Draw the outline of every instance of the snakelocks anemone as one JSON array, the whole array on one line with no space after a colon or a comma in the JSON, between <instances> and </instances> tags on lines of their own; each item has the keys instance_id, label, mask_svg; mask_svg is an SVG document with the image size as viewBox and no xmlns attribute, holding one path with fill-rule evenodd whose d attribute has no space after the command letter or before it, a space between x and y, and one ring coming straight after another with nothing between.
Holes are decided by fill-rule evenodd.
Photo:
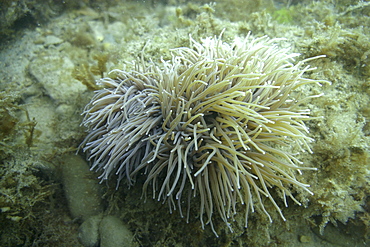
<instances>
[{"instance_id":1,"label":"snakelocks anemone","mask_svg":"<svg viewBox=\"0 0 370 247\"><path fill-rule=\"evenodd\" d=\"M292 92L302 85L319 82L303 77L304 72L314 69L304 65L309 59L293 64L294 58L299 55L280 48L276 44L279 40L265 37L254 39L249 36L243 39L237 39L230 45L217 38L207 38L199 43L190 38L190 48L171 49L172 57L171 61L162 61L162 66L144 66L144 62L136 62L133 71L114 70L112 78L100 79L104 89L98 90L84 111L85 117L83 123L88 129L88 134L81 145L92 165L91 169L101 172L100 179L104 180L114 177L132 187L137 176L145 176L145 183L141 185L145 196L149 189L154 199L168 202L171 211L177 208L183 217L184 200L188 219L191 206L198 208L201 225L209 224L216 235L212 220L217 213L229 227L229 221L237 213L236 204L241 203L245 208L245 225L247 225L248 211L254 211L255 203L272 220L263 203L262 196L269 199L284 220L284 216L271 193L279 191L286 206L286 196L299 204L292 194L292 187L305 189L309 194L308 185L297 181L296 176L301 170L314 169L302 166L289 146L311 151L308 144L312 139L307 136L308 130L303 121L311 119L309 110L299 107L308 96L294 99Z\"/></svg>"}]
</instances>

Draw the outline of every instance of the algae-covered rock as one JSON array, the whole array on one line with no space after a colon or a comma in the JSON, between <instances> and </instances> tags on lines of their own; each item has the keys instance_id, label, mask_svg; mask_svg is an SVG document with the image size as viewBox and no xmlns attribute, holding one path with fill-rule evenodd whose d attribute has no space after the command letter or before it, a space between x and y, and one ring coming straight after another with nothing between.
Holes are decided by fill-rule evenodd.
<instances>
[{"instance_id":1,"label":"algae-covered rock","mask_svg":"<svg viewBox=\"0 0 370 247\"><path fill-rule=\"evenodd\" d=\"M127 225L123 223L120 219L114 216L107 216L102 219L99 228L101 239L100 246L103 247L131 247L136 245L133 245L133 236L132 232L128 229Z\"/></svg>"},{"instance_id":2,"label":"algae-covered rock","mask_svg":"<svg viewBox=\"0 0 370 247\"><path fill-rule=\"evenodd\" d=\"M75 98L78 94L83 92L86 88L83 84L75 81L71 78L71 74L73 70L74 66L72 61L68 57L64 57L52 55L41 55L31 61L29 69L32 75L43 87L46 91L48 95L52 98L57 101L62 102L66 101L71 98Z\"/></svg>"},{"instance_id":3,"label":"algae-covered rock","mask_svg":"<svg viewBox=\"0 0 370 247\"><path fill-rule=\"evenodd\" d=\"M99 246L100 239L99 226L102 220L103 216L100 214L101 215L96 215L89 218L82 223L79 229L79 232L78 237L81 244L86 247L92 247Z\"/></svg>"},{"instance_id":4,"label":"algae-covered rock","mask_svg":"<svg viewBox=\"0 0 370 247\"><path fill-rule=\"evenodd\" d=\"M131 247L136 245L133 241L133 233L129 230L127 225L116 216L109 215L107 216L97 215L89 218L80 225L79 232L79 239L81 244L86 247L94 247L98 246L105 247Z\"/></svg>"},{"instance_id":5,"label":"algae-covered rock","mask_svg":"<svg viewBox=\"0 0 370 247\"><path fill-rule=\"evenodd\" d=\"M101 193L98 181L94 176L92 176L86 161L79 156L72 154L68 154L70 155L65 155L63 164L62 165L62 169L63 183L65 192L68 202L69 209L71 214L74 218L81 218L84 220L92 216L97 215L102 212L103 209L101 201Z\"/></svg>"}]
</instances>

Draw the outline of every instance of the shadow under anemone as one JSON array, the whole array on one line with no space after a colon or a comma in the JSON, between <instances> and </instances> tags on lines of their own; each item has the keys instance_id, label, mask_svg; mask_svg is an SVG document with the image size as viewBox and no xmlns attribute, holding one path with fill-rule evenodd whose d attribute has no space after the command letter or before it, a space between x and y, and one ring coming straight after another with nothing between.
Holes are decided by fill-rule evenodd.
<instances>
[{"instance_id":1,"label":"shadow under anemone","mask_svg":"<svg viewBox=\"0 0 370 247\"><path fill-rule=\"evenodd\" d=\"M307 185L297 181L296 174L303 170L314 170L314 168L304 167L294 154L279 147L295 144L302 151L311 151L308 144L312 139L307 136L308 130L303 121L311 119L309 109L301 109L300 105L307 97L298 100L291 96L292 91L303 85L320 81L304 78L302 74L313 69L303 63L316 58L310 58L294 64L294 58L299 55L280 48L275 43L280 40L265 37L254 39L248 36L244 39L236 39L232 45L222 42L220 38L206 38L200 43L190 39L190 48L179 48L171 50L172 60L163 62L162 68L153 66L145 68L143 64L135 63L135 69L129 72L114 69L115 79L107 78L99 80L104 89L98 91L84 110L85 117L83 123L88 129L88 134L81 145L92 164L91 169L101 172L100 179L105 180L115 173L118 177L118 184L123 179L130 186L134 185L136 175L145 176L146 180L143 186L143 194L151 187L154 198L168 202L170 210L178 208L182 217L182 197L185 195L188 206L187 219L189 218L189 209L192 205L191 197L199 197L199 216L203 229L205 224L210 224L213 232L218 237L212 222L213 214L217 213L229 227L228 219L235 215L237 202L245 205L245 226L247 226L248 213L255 210L253 201L257 201L263 212L271 219L263 204L261 196L267 197L285 221L281 210L270 193L270 188L275 187L281 191L286 206L286 196L300 204L292 195L291 188L295 186L310 192Z\"/></svg>"}]
</instances>

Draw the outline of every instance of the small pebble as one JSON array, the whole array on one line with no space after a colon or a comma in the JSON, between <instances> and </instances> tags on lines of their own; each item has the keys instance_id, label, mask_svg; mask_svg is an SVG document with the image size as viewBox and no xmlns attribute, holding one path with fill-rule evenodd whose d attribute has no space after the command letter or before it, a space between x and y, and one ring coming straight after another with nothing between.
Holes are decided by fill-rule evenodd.
<instances>
[{"instance_id":1,"label":"small pebble","mask_svg":"<svg viewBox=\"0 0 370 247\"><path fill-rule=\"evenodd\" d=\"M303 243L307 243L311 242L311 237L309 236L302 235L299 237L299 241Z\"/></svg>"}]
</instances>

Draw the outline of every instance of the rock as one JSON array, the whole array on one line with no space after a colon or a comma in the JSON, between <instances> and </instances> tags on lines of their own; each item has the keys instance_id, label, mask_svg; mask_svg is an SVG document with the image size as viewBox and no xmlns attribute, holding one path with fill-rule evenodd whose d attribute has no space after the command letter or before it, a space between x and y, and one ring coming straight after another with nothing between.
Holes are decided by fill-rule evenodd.
<instances>
[{"instance_id":1,"label":"rock","mask_svg":"<svg viewBox=\"0 0 370 247\"><path fill-rule=\"evenodd\" d=\"M29 69L30 74L39 82L46 91L47 94L53 99L59 102L67 102L71 100L71 98L75 98L82 92L86 90L86 86L85 86L80 82L74 79L71 75L74 68L73 62L66 56L64 56L61 51L58 55L46 54L41 54L30 62Z\"/></svg>"},{"instance_id":2,"label":"rock","mask_svg":"<svg viewBox=\"0 0 370 247\"><path fill-rule=\"evenodd\" d=\"M95 177L89 169L88 165L84 159L77 155L69 154L70 155L65 155L63 164L62 165L62 172L63 182L64 188L68 202L69 207L72 217L76 218L80 218L85 220L92 216L100 214L103 210L101 199L101 191L99 185L99 180L94 178Z\"/></svg>"},{"instance_id":3,"label":"rock","mask_svg":"<svg viewBox=\"0 0 370 247\"><path fill-rule=\"evenodd\" d=\"M64 42L63 41L63 40L53 35L48 35L47 37L46 35L44 42L44 46L58 45Z\"/></svg>"},{"instance_id":4,"label":"rock","mask_svg":"<svg viewBox=\"0 0 370 247\"><path fill-rule=\"evenodd\" d=\"M129 230L127 225L118 218L114 216L105 216L102 220L99 227L100 235L100 247L129 247L133 246L133 233Z\"/></svg>"},{"instance_id":5,"label":"rock","mask_svg":"<svg viewBox=\"0 0 370 247\"><path fill-rule=\"evenodd\" d=\"M312 240L310 236L302 235L299 237L299 241L302 243L308 243L312 241Z\"/></svg>"},{"instance_id":6,"label":"rock","mask_svg":"<svg viewBox=\"0 0 370 247\"><path fill-rule=\"evenodd\" d=\"M86 247L95 247L99 246L100 239L99 228L100 223L102 219L102 215L97 215L89 218L80 225L78 237L80 241L81 244Z\"/></svg>"}]
</instances>

